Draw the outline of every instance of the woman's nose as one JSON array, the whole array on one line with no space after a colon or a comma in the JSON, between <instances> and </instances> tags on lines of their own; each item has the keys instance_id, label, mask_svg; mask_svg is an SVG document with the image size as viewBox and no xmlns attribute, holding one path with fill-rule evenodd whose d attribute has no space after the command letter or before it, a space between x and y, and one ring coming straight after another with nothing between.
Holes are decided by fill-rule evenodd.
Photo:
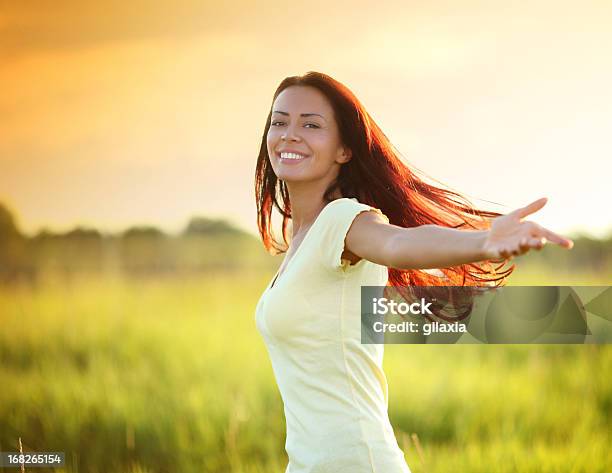
<instances>
[{"instance_id":1,"label":"woman's nose","mask_svg":"<svg viewBox=\"0 0 612 473\"><path fill-rule=\"evenodd\" d=\"M295 140L293 141L299 140L299 136L295 134L292 127L287 127L287 128L285 132L282 136L281 138L284 140Z\"/></svg>"}]
</instances>

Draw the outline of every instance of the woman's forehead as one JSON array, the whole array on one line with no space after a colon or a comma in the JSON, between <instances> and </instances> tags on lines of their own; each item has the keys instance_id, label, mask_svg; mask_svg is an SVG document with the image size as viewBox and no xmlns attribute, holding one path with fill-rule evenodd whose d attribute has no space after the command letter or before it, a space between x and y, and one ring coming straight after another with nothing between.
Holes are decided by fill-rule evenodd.
<instances>
[{"instance_id":1,"label":"woman's forehead","mask_svg":"<svg viewBox=\"0 0 612 473\"><path fill-rule=\"evenodd\" d=\"M325 117L332 115L333 110L326 98L318 89L312 87L300 86L291 86L281 92L274 101L273 112L284 112L292 114L296 113L301 114L319 113Z\"/></svg>"}]
</instances>

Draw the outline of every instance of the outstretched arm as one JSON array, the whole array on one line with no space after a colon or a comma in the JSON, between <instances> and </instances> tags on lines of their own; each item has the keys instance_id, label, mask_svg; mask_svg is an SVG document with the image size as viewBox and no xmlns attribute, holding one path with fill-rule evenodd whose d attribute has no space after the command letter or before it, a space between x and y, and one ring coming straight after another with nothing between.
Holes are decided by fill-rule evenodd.
<instances>
[{"instance_id":1,"label":"outstretched arm","mask_svg":"<svg viewBox=\"0 0 612 473\"><path fill-rule=\"evenodd\" d=\"M345 239L345 246L351 253L375 263L398 269L422 269L443 268L492 259L510 258L525 253L533 248L540 250L548 240L567 249L573 248L573 242L531 221L523 221L524 218L542 208L547 202L547 198L542 198L502 216L493 219L490 230L460 230L434 225L426 225L410 228L399 227L388 223L375 212L365 212L356 217Z\"/></svg>"}]
</instances>

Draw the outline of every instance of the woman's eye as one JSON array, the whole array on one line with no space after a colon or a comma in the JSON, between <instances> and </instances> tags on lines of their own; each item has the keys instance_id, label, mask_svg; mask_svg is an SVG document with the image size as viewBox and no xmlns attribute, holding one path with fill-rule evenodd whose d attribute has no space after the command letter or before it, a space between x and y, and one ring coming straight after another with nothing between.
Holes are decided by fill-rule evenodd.
<instances>
[{"instance_id":1,"label":"woman's eye","mask_svg":"<svg viewBox=\"0 0 612 473\"><path fill-rule=\"evenodd\" d=\"M278 126L284 124L284 122L279 121L275 121L270 123L271 126ZM317 128L321 128L317 125L312 123L307 123L303 126L310 126L316 129Z\"/></svg>"}]
</instances>

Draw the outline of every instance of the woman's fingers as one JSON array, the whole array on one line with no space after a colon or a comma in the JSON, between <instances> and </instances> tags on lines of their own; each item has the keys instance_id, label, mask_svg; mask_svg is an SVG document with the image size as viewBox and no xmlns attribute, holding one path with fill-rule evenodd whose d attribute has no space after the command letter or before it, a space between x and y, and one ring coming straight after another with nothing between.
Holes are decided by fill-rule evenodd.
<instances>
[{"instance_id":1,"label":"woman's fingers","mask_svg":"<svg viewBox=\"0 0 612 473\"><path fill-rule=\"evenodd\" d=\"M538 225L536 225L537 230L537 235L542 237L551 242L559 245L570 250L573 246L573 241ZM540 210L547 202L547 198L543 197L534 201L526 206L518 209L513 212L514 215L520 219L522 219ZM527 243L532 247L531 243ZM525 245L522 241L521 244Z\"/></svg>"},{"instance_id":2,"label":"woman's fingers","mask_svg":"<svg viewBox=\"0 0 612 473\"><path fill-rule=\"evenodd\" d=\"M543 197L531 203L524 207L520 208L515 211L516 215L520 218L524 218L531 214L532 214L541 209L547 202L547 198Z\"/></svg>"},{"instance_id":3,"label":"woman's fingers","mask_svg":"<svg viewBox=\"0 0 612 473\"><path fill-rule=\"evenodd\" d=\"M543 238L542 237L551 242L562 246L570 250L573 246L573 241L539 225L528 222L533 225L531 232L531 236L538 238Z\"/></svg>"},{"instance_id":4,"label":"woman's fingers","mask_svg":"<svg viewBox=\"0 0 612 473\"><path fill-rule=\"evenodd\" d=\"M538 250L542 249L546 241L546 239L542 237L543 238L531 238L529 239L529 243L530 247L532 247Z\"/></svg>"},{"instance_id":5,"label":"woman's fingers","mask_svg":"<svg viewBox=\"0 0 612 473\"><path fill-rule=\"evenodd\" d=\"M573 241L544 228L544 236L547 240L560 245L570 250L573 246Z\"/></svg>"},{"instance_id":6,"label":"woman's fingers","mask_svg":"<svg viewBox=\"0 0 612 473\"><path fill-rule=\"evenodd\" d=\"M532 245L532 239L525 237L523 237L520 242L519 247L520 252L521 254L527 252Z\"/></svg>"},{"instance_id":7,"label":"woman's fingers","mask_svg":"<svg viewBox=\"0 0 612 473\"><path fill-rule=\"evenodd\" d=\"M573 241L554 232L534 222L526 221L521 223L522 227L524 231L528 232L530 237L541 238L543 237L547 240L551 242L562 246L570 250L573 246Z\"/></svg>"},{"instance_id":8,"label":"woman's fingers","mask_svg":"<svg viewBox=\"0 0 612 473\"><path fill-rule=\"evenodd\" d=\"M517 240L513 238L506 239L495 251L499 258L507 259L511 259L516 256L526 253L531 249L541 250L548 241L559 245L570 250L573 246L573 241L541 226L532 222L522 222L521 227L522 236ZM525 208L531 213L542 207L545 203L545 198L534 202Z\"/></svg>"},{"instance_id":9,"label":"woman's fingers","mask_svg":"<svg viewBox=\"0 0 612 473\"><path fill-rule=\"evenodd\" d=\"M538 250L538 251L542 249L547 241L546 237L523 237L521 239L516 247L504 247L498 250L498 253L501 258L511 259L515 256L521 255L528 252L531 248Z\"/></svg>"}]
</instances>

